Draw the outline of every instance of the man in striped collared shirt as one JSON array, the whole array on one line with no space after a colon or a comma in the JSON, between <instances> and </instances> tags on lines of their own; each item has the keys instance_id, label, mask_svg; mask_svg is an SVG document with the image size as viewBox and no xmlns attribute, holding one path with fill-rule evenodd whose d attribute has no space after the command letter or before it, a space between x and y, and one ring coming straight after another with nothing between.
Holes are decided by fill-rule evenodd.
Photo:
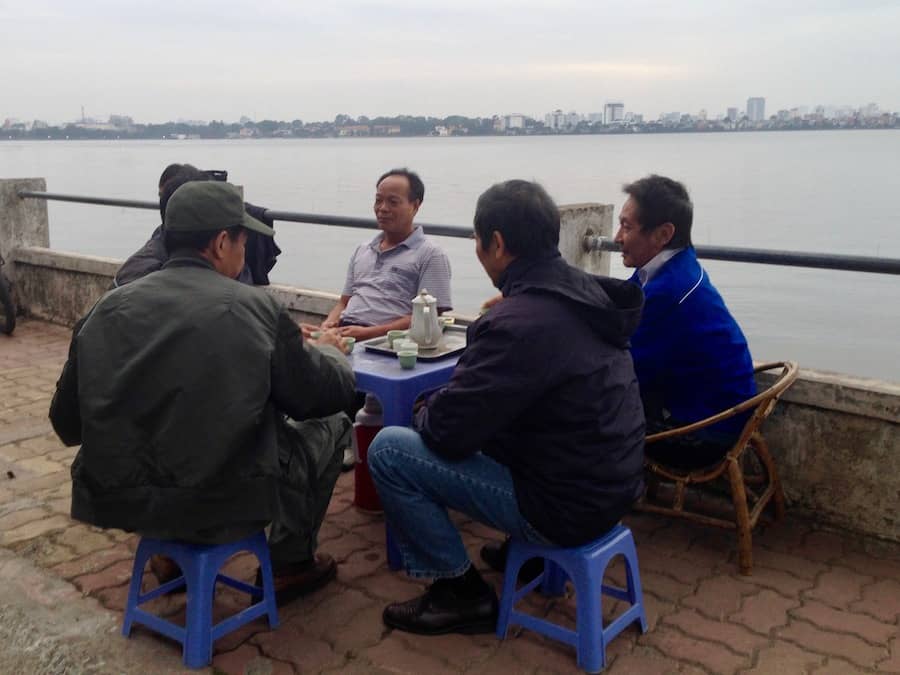
<instances>
[{"instance_id":1,"label":"man in striped collared shirt","mask_svg":"<svg viewBox=\"0 0 900 675\"><path fill-rule=\"evenodd\" d=\"M351 257L344 288L339 301L322 324L322 328L338 327L341 335L362 340L380 336L393 329L406 329L410 325L412 310L411 300L424 288L437 299L440 313L452 309L450 282L451 274L449 260L443 250L424 235L422 229L414 224L414 218L424 198L424 186L418 174L407 169L391 169L377 180L374 210L381 232L369 242L359 245Z\"/></svg>"}]
</instances>

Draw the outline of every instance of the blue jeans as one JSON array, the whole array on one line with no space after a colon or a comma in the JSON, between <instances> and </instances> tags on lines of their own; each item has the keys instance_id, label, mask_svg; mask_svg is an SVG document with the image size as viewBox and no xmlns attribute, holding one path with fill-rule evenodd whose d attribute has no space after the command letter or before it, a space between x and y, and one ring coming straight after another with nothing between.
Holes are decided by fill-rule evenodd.
<instances>
[{"instance_id":1,"label":"blue jeans","mask_svg":"<svg viewBox=\"0 0 900 675\"><path fill-rule=\"evenodd\" d=\"M536 543L550 543L531 526L519 511L511 475L508 468L480 452L461 461L450 461L435 454L426 446L417 432L405 427L385 427L373 440L368 451L368 464L382 503L387 521L398 544L407 573L414 577L441 578L455 577L464 574L471 564L459 533L448 516L447 508L458 511L482 523L520 539Z\"/></svg>"}]
</instances>

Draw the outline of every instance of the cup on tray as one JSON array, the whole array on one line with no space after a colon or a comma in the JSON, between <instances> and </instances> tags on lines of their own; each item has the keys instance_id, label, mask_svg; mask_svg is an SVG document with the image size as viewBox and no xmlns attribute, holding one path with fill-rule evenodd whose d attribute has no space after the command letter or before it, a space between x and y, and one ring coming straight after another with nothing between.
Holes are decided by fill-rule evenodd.
<instances>
[{"instance_id":1,"label":"cup on tray","mask_svg":"<svg viewBox=\"0 0 900 675\"><path fill-rule=\"evenodd\" d=\"M407 338L408 334L407 330L390 330L387 332L387 336L388 344L389 348L396 350L395 342L398 340L402 340Z\"/></svg>"},{"instance_id":2,"label":"cup on tray","mask_svg":"<svg viewBox=\"0 0 900 675\"><path fill-rule=\"evenodd\" d=\"M344 346L346 347L346 353L349 354L353 352L354 347L356 340L354 337L345 337L342 338Z\"/></svg>"}]
</instances>

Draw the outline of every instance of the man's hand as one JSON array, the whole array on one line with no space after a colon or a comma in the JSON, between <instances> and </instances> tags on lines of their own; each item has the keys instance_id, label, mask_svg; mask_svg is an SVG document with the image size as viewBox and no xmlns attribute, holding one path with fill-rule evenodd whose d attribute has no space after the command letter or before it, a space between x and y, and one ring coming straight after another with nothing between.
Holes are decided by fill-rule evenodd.
<instances>
[{"instance_id":1,"label":"man's hand","mask_svg":"<svg viewBox=\"0 0 900 675\"><path fill-rule=\"evenodd\" d=\"M335 347L345 354L348 352L348 348L344 341L342 336L334 329L326 331L322 331L319 337L314 340L310 340L311 343L317 345L330 345Z\"/></svg>"},{"instance_id":2,"label":"man's hand","mask_svg":"<svg viewBox=\"0 0 900 675\"><path fill-rule=\"evenodd\" d=\"M339 324L338 321L333 320L329 320L325 319L316 329L327 330L338 327Z\"/></svg>"},{"instance_id":3,"label":"man's hand","mask_svg":"<svg viewBox=\"0 0 900 675\"><path fill-rule=\"evenodd\" d=\"M320 330L320 327L313 324L303 323L298 324L304 339L309 340L311 337L312 332Z\"/></svg>"},{"instance_id":4,"label":"man's hand","mask_svg":"<svg viewBox=\"0 0 900 675\"><path fill-rule=\"evenodd\" d=\"M365 340L377 336L372 327L349 325L337 329L342 337L352 337L358 340Z\"/></svg>"}]
</instances>

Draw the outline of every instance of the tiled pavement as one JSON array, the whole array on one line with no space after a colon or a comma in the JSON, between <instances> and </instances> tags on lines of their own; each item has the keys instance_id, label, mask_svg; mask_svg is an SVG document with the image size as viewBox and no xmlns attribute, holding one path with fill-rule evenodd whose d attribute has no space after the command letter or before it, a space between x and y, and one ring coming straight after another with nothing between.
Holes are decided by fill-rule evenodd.
<instances>
[{"instance_id":1,"label":"tiled pavement","mask_svg":"<svg viewBox=\"0 0 900 675\"><path fill-rule=\"evenodd\" d=\"M634 516L627 519L637 539L650 631L641 637L631 628L608 647L609 673L817 673L900 672L900 547L817 528L813 523L790 519L755 536L755 571L749 578L737 574L732 539L724 533L655 517ZM576 672L573 650L523 631L501 643L492 636L423 638L384 629L379 616L386 601L414 596L423 586L386 570L381 517L360 513L352 504L352 474L341 477L321 534L320 549L332 553L340 563L336 583L281 610L282 627L270 633L262 620L216 642L213 668L220 673L350 672L355 673L533 673ZM68 519L70 488L68 469L75 450L62 447L46 421L49 400L65 356L69 330L28 320L22 321L12 338L0 337L0 545L25 564L29 562L71 583L81 594L95 599L119 620L129 580L135 537L119 531L101 531ZM151 645L150 655L133 658L133 673L179 669L178 646L139 630L141 639ZM547 600L537 596L531 608L574 625L574 599ZM459 520L472 556L495 533L473 522ZM240 597L226 590L219 593L217 610L221 615L242 604ZM256 564L245 555L228 564L234 573L249 579ZM160 613L183 614L182 598L156 601ZM128 653L126 640L112 635L108 648ZM617 610L612 603L604 607L606 614ZM488 576L499 589L500 576ZM0 673L4 647L0 644Z\"/></svg>"}]
</instances>

